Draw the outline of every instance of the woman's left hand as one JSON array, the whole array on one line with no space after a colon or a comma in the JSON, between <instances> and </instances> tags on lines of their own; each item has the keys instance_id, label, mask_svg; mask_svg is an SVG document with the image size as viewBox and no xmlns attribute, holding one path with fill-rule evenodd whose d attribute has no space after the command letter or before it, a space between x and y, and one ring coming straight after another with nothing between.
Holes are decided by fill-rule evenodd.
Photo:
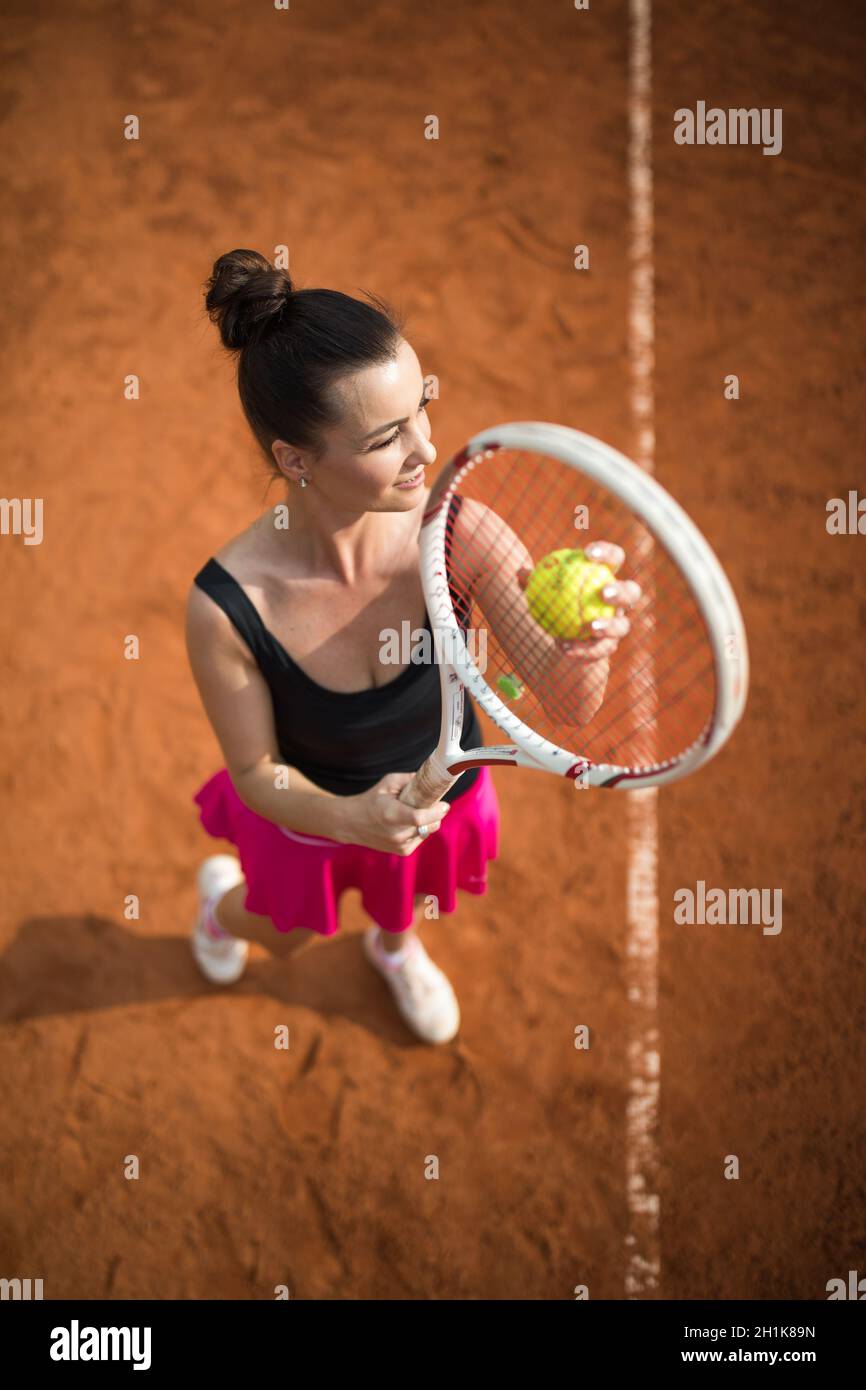
<instances>
[{"instance_id":1,"label":"woman's left hand","mask_svg":"<svg viewBox=\"0 0 866 1390\"><path fill-rule=\"evenodd\" d=\"M563 653L580 661L591 662L611 657L620 641L631 631L628 610L634 607L641 597L642 590L634 580L617 580L603 587L600 597L616 608L613 617L595 619L590 625L591 636L586 638L557 639L557 645ZM587 558L607 566L616 574L625 561L624 549L613 542L596 541L586 545L585 552ZM519 570L517 577L520 587L524 589L532 571L528 568Z\"/></svg>"}]
</instances>

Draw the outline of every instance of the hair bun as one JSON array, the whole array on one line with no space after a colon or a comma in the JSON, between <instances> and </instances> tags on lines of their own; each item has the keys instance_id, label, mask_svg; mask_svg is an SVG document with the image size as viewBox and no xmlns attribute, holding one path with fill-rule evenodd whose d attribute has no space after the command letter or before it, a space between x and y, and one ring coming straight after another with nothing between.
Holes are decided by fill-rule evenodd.
<instances>
[{"instance_id":1,"label":"hair bun","mask_svg":"<svg viewBox=\"0 0 866 1390\"><path fill-rule=\"evenodd\" d=\"M205 306L211 321L218 325L223 345L230 351L239 351L261 335L264 329L278 318L286 306L293 290L291 279L286 271L274 268L264 256L252 250L238 249L217 258L205 289Z\"/></svg>"}]
</instances>

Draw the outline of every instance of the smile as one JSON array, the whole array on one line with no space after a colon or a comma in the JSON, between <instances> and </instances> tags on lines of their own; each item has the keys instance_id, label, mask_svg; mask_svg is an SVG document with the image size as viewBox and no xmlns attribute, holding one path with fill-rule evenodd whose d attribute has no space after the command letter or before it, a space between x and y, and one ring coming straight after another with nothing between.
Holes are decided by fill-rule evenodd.
<instances>
[{"instance_id":1,"label":"smile","mask_svg":"<svg viewBox=\"0 0 866 1390\"><path fill-rule=\"evenodd\" d=\"M402 490L411 490L421 485L424 480L424 470L422 466L416 472L408 476L404 481L395 483L394 486Z\"/></svg>"}]
</instances>

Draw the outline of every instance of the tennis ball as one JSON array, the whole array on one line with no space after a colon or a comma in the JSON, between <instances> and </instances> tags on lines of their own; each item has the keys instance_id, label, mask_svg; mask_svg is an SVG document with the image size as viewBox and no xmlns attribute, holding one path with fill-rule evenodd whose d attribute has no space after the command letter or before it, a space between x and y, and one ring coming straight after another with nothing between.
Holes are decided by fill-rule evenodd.
<instances>
[{"instance_id":1,"label":"tennis ball","mask_svg":"<svg viewBox=\"0 0 866 1390\"><path fill-rule=\"evenodd\" d=\"M512 700L520 698L523 692L523 686L521 681L514 675L502 675L496 681L497 686L506 699Z\"/></svg>"},{"instance_id":2,"label":"tennis ball","mask_svg":"<svg viewBox=\"0 0 866 1390\"><path fill-rule=\"evenodd\" d=\"M524 591L533 618L551 635L561 639L587 639L592 635L588 626L594 619L614 617L616 607L601 600L601 591L606 585L615 581L615 575L607 565L591 560L582 549L559 549L544 556L531 572Z\"/></svg>"}]
</instances>

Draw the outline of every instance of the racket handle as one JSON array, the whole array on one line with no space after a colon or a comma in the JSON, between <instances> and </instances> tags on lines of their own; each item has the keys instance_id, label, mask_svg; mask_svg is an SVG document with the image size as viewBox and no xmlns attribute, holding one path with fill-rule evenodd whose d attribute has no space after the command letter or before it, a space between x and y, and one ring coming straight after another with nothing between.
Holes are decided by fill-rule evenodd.
<instances>
[{"instance_id":1,"label":"racket handle","mask_svg":"<svg viewBox=\"0 0 866 1390\"><path fill-rule=\"evenodd\" d=\"M399 794L399 800L417 809L426 809L441 799L443 795L458 779L446 771L438 762L434 753L425 762L412 779L404 787Z\"/></svg>"}]
</instances>

